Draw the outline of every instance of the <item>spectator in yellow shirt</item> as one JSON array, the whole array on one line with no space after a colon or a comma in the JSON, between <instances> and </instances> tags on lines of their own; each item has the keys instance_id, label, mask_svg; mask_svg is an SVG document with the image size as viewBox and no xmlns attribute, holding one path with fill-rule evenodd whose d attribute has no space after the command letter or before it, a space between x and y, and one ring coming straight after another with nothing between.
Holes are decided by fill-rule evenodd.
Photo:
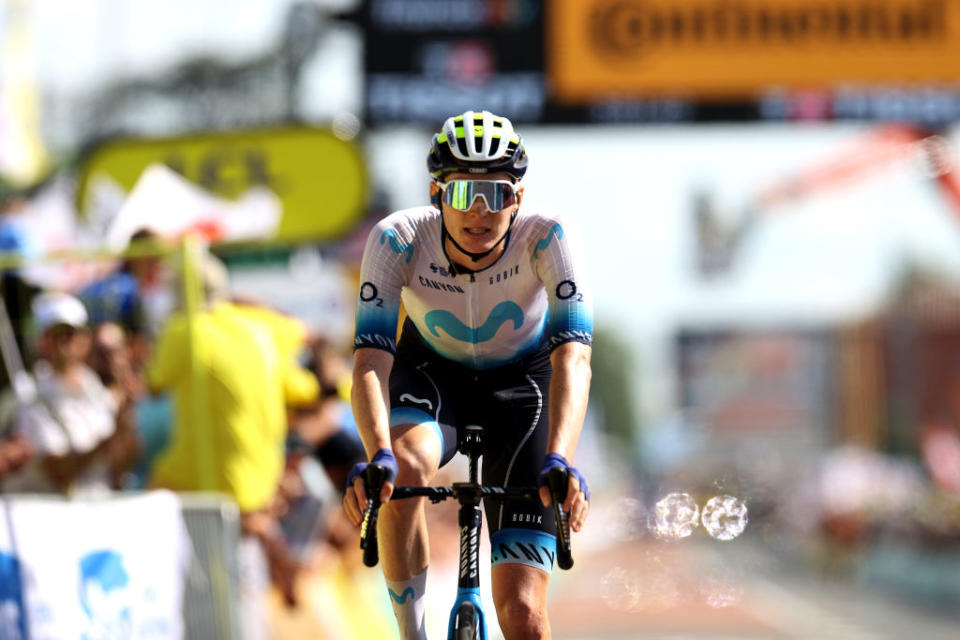
<instances>
[{"instance_id":1,"label":"spectator in yellow shirt","mask_svg":"<svg viewBox=\"0 0 960 640\"><path fill-rule=\"evenodd\" d=\"M148 365L147 378L152 392L171 391L174 403L175 423L168 448L158 456L151 473L150 485L180 491L219 491L232 497L240 507L244 537L240 551L241 575L245 565L263 564L255 557L264 552L271 576L290 604L294 601L293 582L297 568L290 557L278 523L270 510L284 467L286 423L284 381L290 365L278 347L275 334L267 324L253 318L252 314L227 300L228 289L227 272L222 264L210 257L202 269L206 305L191 317L182 311L174 312L162 330ZM243 605L247 614L261 605L256 600ZM262 619L244 623L262 627Z\"/></svg>"}]
</instances>

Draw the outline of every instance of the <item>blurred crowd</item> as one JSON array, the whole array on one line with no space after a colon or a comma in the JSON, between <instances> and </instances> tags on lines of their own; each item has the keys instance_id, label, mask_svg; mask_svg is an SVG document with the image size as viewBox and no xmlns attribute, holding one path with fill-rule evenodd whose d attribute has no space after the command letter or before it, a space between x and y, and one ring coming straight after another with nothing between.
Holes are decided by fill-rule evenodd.
<instances>
[{"instance_id":1,"label":"blurred crowd","mask_svg":"<svg viewBox=\"0 0 960 640\"><path fill-rule=\"evenodd\" d=\"M5 363L0 404L0 489L6 494L51 494L84 498L160 488L182 492L215 491L233 498L241 513L241 543L238 551L241 623L251 638L270 637L270 595L289 608L297 607L299 577L322 558L351 562L357 532L342 516L340 493L351 465L365 457L348 402L351 373L348 348L308 329L300 320L256 301L232 296L227 268L212 254L202 256L189 274L172 262L164 239L144 229L133 236L127 256L103 276L72 292L42 290L22 280L15 269L4 270L0 335ZM17 256L29 241L0 219L0 251ZM203 293L191 303L181 283L190 275Z\"/></svg>"}]
</instances>

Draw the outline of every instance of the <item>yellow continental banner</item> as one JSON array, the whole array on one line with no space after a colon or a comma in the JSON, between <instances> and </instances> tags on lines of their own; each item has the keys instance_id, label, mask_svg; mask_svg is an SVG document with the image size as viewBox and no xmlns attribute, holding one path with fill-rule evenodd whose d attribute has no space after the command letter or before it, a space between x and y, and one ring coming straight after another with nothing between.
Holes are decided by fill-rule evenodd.
<instances>
[{"instance_id":1,"label":"yellow continental banner","mask_svg":"<svg viewBox=\"0 0 960 640\"><path fill-rule=\"evenodd\" d=\"M290 126L270 129L208 133L166 139L114 139L96 146L83 159L80 167L77 200L81 213L86 214L93 205L92 185L109 180L129 192L147 166L162 162L205 190L229 199L236 199L255 186L268 187L282 202L282 217L275 238L282 241L331 239L347 231L363 215L367 193L367 174L362 152L354 142L340 139L327 129Z\"/></svg>"},{"instance_id":2,"label":"yellow continental banner","mask_svg":"<svg viewBox=\"0 0 960 640\"><path fill-rule=\"evenodd\" d=\"M551 89L557 101L574 103L612 97L634 97L666 94L711 97L748 96L766 88L815 89L851 85L939 85L960 82L960 0L551 0L547 14L547 67Z\"/></svg>"}]
</instances>

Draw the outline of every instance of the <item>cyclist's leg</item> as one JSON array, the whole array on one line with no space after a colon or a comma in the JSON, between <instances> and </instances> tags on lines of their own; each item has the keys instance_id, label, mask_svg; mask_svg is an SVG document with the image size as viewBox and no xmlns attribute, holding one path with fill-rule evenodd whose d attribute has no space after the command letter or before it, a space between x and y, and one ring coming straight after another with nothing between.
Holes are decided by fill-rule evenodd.
<instances>
[{"instance_id":1,"label":"cyclist's leg","mask_svg":"<svg viewBox=\"0 0 960 640\"><path fill-rule=\"evenodd\" d=\"M424 504L423 498L392 501L381 508L378 537L381 563L388 591L402 640L426 640L425 627L425 591L429 553ZM397 484L428 484L439 467L440 453L440 442L433 430L422 424L404 424L391 428L392 444L399 468Z\"/></svg>"},{"instance_id":2,"label":"cyclist's leg","mask_svg":"<svg viewBox=\"0 0 960 640\"><path fill-rule=\"evenodd\" d=\"M500 626L508 640L519 638L550 638L550 628L546 613L547 588L555 554L555 526L551 511L538 500L497 503L489 502L486 506L488 530L490 534L492 571L491 583ZM535 486L545 452L549 426L547 414L550 369L542 366L518 372L514 375L495 375L494 380L501 382L490 389L489 415L485 417L485 448L483 468L484 483L507 486Z\"/></svg>"},{"instance_id":3,"label":"cyclist's leg","mask_svg":"<svg viewBox=\"0 0 960 640\"><path fill-rule=\"evenodd\" d=\"M547 615L547 596L550 574L541 569L521 564L498 564L492 568L491 575L492 591L499 624L506 640L527 639L547 639L552 636Z\"/></svg>"},{"instance_id":4,"label":"cyclist's leg","mask_svg":"<svg viewBox=\"0 0 960 640\"><path fill-rule=\"evenodd\" d=\"M403 357L395 359L390 381L392 447L398 463L397 485L429 485L439 467L455 453L456 435L452 428L441 425L440 408L443 404L439 388L423 363L415 366ZM391 501L381 509L379 544L381 562L401 635L406 640L424 638L424 592L429 555L424 498Z\"/></svg>"},{"instance_id":5,"label":"cyclist's leg","mask_svg":"<svg viewBox=\"0 0 960 640\"><path fill-rule=\"evenodd\" d=\"M379 536L381 558L384 573L388 580L404 580L422 572L429 563L426 524L423 497L390 502L381 509L380 522L381 531L390 533ZM425 424L401 424L391 428L392 447L400 470L395 483L402 485L424 485L429 484L439 468L441 457L441 442L434 429Z\"/></svg>"}]
</instances>

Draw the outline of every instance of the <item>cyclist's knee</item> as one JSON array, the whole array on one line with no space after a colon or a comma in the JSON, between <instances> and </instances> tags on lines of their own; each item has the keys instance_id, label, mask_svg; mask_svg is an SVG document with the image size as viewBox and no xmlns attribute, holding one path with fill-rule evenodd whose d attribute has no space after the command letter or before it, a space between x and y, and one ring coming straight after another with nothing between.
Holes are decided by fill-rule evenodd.
<instances>
[{"instance_id":1,"label":"cyclist's knee","mask_svg":"<svg viewBox=\"0 0 960 640\"><path fill-rule=\"evenodd\" d=\"M528 566L517 564L497 564L492 571L492 582L494 599L500 624L506 638L510 640L549 637L549 624L546 612L547 591L549 582L549 573Z\"/></svg>"},{"instance_id":2,"label":"cyclist's knee","mask_svg":"<svg viewBox=\"0 0 960 640\"><path fill-rule=\"evenodd\" d=\"M431 434L423 429L411 428L403 430L394 437L393 447L399 470L397 484L408 484L421 485L431 481L439 466L439 460L440 456L439 445Z\"/></svg>"},{"instance_id":3,"label":"cyclist's knee","mask_svg":"<svg viewBox=\"0 0 960 640\"><path fill-rule=\"evenodd\" d=\"M541 638L548 637L549 626L546 612L541 603L537 603L520 598L503 601L497 608L497 612L500 625L505 637L511 640L536 640Z\"/></svg>"}]
</instances>

